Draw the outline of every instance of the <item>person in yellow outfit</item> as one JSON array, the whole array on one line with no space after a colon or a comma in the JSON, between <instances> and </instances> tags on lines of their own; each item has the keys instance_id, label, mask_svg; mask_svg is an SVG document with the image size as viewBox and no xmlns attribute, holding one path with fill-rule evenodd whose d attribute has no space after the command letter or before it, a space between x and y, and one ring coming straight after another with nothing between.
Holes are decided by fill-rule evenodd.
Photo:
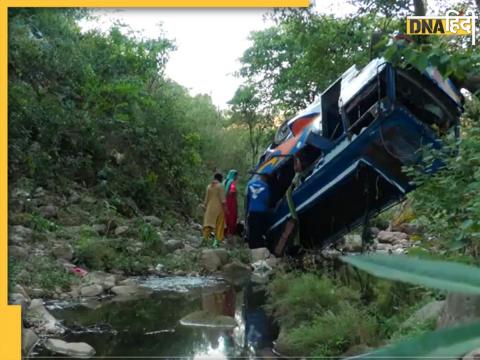
<instances>
[{"instance_id":1,"label":"person in yellow outfit","mask_svg":"<svg viewBox=\"0 0 480 360\"><path fill-rule=\"evenodd\" d=\"M219 173L215 173L214 178L207 188L205 196L204 205L205 210L203 228L203 238L208 241L213 230L215 235L214 246L218 246L218 242L223 241L224 237L224 219L226 210L225 203L226 202L224 186L222 184L223 176Z\"/></svg>"}]
</instances>

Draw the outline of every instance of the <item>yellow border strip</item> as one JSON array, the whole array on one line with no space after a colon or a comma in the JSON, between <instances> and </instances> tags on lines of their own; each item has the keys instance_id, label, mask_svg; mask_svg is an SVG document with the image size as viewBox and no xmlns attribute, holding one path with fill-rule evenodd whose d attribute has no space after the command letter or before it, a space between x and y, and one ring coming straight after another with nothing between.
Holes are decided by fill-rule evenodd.
<instances>
[{"instance_id":1,"label":"yellow border strip","mask_svg":"<svg viewBox=\"0 0 480 360\"><path fill-rule=\"evenodd\" d=\"M208 7L227 8L268 8L291 7L308 7L310 2L306 0L213 0L141 0L137 2L130 0L85 0L80 2L77 0L23 0L6 0L6 7L97 7L154 7L183 8L187 7L192 8Z\"/></svg>"},{"instance_id":2,"label":"yellow border strip","mask_svg":"<svg viewBox=\"0 0 480 360\"><path fill-rule=\"evenodd\" d=\"M21 358L21 310L20 306L8 306L8 240L8 228L7 224L8 216L8 167L7 163L8 159L8 142L7 109L8 99L7 90L8 82L7 78L8 74L8 48L7 43L8 39L7 35L8 25L7 19L8 15L8 10L6 6L2 4L0 11L0 44L1 52L0 56L1 76L0 106L2 114L2 120L0 124L0 234L0 325L0 359L11 360L17 360Z\"/></svg>"}]
</instances>

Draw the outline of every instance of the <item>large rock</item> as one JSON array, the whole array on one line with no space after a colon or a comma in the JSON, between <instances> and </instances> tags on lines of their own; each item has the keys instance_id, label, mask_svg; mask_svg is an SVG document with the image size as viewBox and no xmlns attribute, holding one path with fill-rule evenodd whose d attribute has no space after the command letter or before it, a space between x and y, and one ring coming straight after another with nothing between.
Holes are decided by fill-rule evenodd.
<instances>
[{"instance_id":1,"label":"large rock","mask_svg":"<svg viewBox=\"0 0 480 360\"><path fill-rule=\"evenodd\" d=\"M153 292L151 289L139 286L133 285L121 285L119 286L114 286L111 290L115 295L120 296L129 296L144 295L148 295L152 293Z\"/></svg>"},{"instance_id":2,"label":"large rock","mask_svg":"<svg viewBox=\"0 0 480 360\"><path fill-rule=\"evenodd\" d=\"M265 260L270 257L270 253L268 249L264 247L260 248L251 249L251 262L254 263L258 261L260 261Z\"/></svg>"},{"instance_id":3,"label":"large rock","mask_svg":"<svg viewBox=\"0 0 480 360\"><path fill-rule=\"evenodd\" d=\"M413 327L431 320L438 319L443 308L445 304L445 301L433 301L428 303L419 309L404 322L403 322L401 326L402 328Z\"/></svg>"},{"instance_id":4,"label":"large rock","mask_svg":"<svg viewBox=\"0 0 480 360\"><path fill-rule=\"evenodd\" d=\"M181 240L171 239L167 241L166 241L165 245L167 249L167 251L172 252L178 249L180 249L184 247L183 243Z\"/></svg>"},{"instance_id":5,"label":"large rock","mask_svg":"<svg viewBox=\"0 0 480 360\"><path fill-rule=\"evenodd\" d=\"M86 297L92 297L100 295L103 291L103 287L101 285L95 284L94 285L90 285L82 287L80 290L80 295Z\"/></svg>"},{"instance_id":6,"label":"large rock","mask_svg":"<svg viewBox=\"0 0 480 360\"><path fill-rule=\"evenodd\" d=\"M250 277L251 272L251 268L247 265L235 260L235 261L227 264L222 267L222 271L225 278L232 283L236 285L241 285L247 282Z\"/></svg>"},{"instance_id":7,"label":"large rock","mask_svg":"<svg viewBox=\"0 0 480 360\"><path fill-rule=\"evenodd\" d=\"M380 231L377 236L378 241L381 243L385 243L394 244L402 240L408 239L408 235L406 233L391 231Z\"/></svg>"},{"instance_id":8,"label":"large rock","mask_svg":"<svg viewBox=\"0 0 480 360\"><path fill-rule=\"evenodd\" d=\"M180 324L187 326L198 327L218 328L223 329L234 329L237 325L236 320L230 316L214 314L206 311L196 311L187 315L180 320Z\"/></svg>"},{"instance_id":9,"label":"large rock","mask_svg":"<svg viewBox=\"0 0 480 360\"><path fill-rule=\"evenodd\" d=\"M103 289L104 290L108 290L115 286L116 282L116 276L111 274L106 273L101 271L94 271L89 273L84 277L82 282L87 285L100 285Z\"/></svg>"},{"instance_id":10,"label":"large rock","mask_svg":"<svg viewBox=\"0 0 480 360\"><path fill-rule=\"evenodd\" d=\"M32 322L39 327L44 329L48 332L55 333L62 333L63 329L59 325L57 321L48 311L44 306L42 299L33 299L30 304L27 310L26 316L28 321Z\"/></svg>"},{"instance_id":11,"label":"large rock","mask_svg":"<svg viewBox=\"0 0 480 360\"><path fill-rule=\"evenodd\" d=\"M160 226L162 224L161 220L157 217L153 215L148 215L150 216L144 216L143 218L145 222L149 223L154 226Z\"/></svg>"},{"instance_id":12,"label":"large rock","mask_svg":"<svg viewBox=\"0 0 480 360\"><path fill-rule=\"evenodd\" d=\"M13 287L13 292L22 294L22 295L30 301L31 300L27 292L21 285L17 284Z\"/></svg>"},{"instance_id":13,"label":"large rock","mask_svg":"<svg viewBox=\"0 0 480 360\"><path fill-rule=\"evenodd\" d=\"M107 231L107 226L104 224L94 224L93 226L92 224L92 229L100 235L106 235Z\"/></svg>"},{"instance_id":14,"label":"large rock","mask_svg":"<svg viewBox=\"0 0 480 360\"><path fill-rule=\"evenodd\" d=\"M26 357L27 357L31 350L35 345L38 341L39 339L35 332L33 330L29 329L22 329L22 354Z\"/></svg>"},{"instance_id":15,"label":"large rock","mask_svg":"<svg viewBox=\"0 0 480 360\"><path fill-rule=\"evenodd\" d=\"M127 225L123 226L119 226L115 229L114 234L117 236L119 236L127 234L129 230L129 226L125 226Z\"/></svg>"},{"instance_id":16,"label":"large rock","mask_svg":"<svg viewBox=\"0 0 480 360\"><path fill-rule=\"evenodd\" d=\"M30 302L29 298L25 297L23 294L19 293L13 293L9 294L9 303L15 305L20 305L23 307L27 307Z\"/></svg>"},{"instance_id":17,"label":"large rock","mask_svg":"<svg viewBox=\"0 0 480 360\"><path fill-rule=\"evenodd\" d=\"M68 343L62 340L58 339L48 339L44 344L47 349L55 353L66 355L73 357L82 358L88 358L92 357L95 353L95 349L86 343Z\"/></svg>"},{"instance_id":18,"label":"large rock","mask_svg":"<svg viewBox=\"0 0 480 360\"><path fill-rule=\"evenodd\" d=\"M43 206L41 206L38 210L39 214L43 217L47 219L49 219L56 218L58 214L58 208L55 206L51 204Z\"/></svg>"},{"instance_id":19,"label":"large rock","mask_svg":"<svg viewBox=\"0 0 480 360\"><path fill-rule=\"evenodd\" d=\"M23 247L22 246L10 245L12 246L8 246L8 254L15 259L20 259L22 260L28 258L29 255L27 250Z\"/></svg>"},{"instance_id":20,"label":"large rock","mask_svg":"<svg viewBox=\"0 0 480 360\"><path fill-rule=\"evenodd\" d=\"M202 265L205 269L212 272L217 270L224 264L228 261L228 252L224 249L204 249L202 253L201 259Z\"/></svg>"},{"instance_id":21,"label":"large rock","mask_svg":"<svg viewBox=\"0 0 480 360\"><path fill-rule=\"evenodd\" d=\"M23 243L23 242L32 240L33 234L33 230L24 226L20 225L17 225L12 227L9 234L9 238L11 243Z\"/></svg>"},{"instance_id":22,"label":"large rock","mask_svg":"<svg viewBox=\"0 0 480 360\"><path fill-rule=\"evenodd\" d=\"M55 245L52 250L52 252L56 258L60 259L64 259L69 261L73 259L74 253L73 247L69 244L67 243L62 243Z\"/></svg>"},{"instance_id":23,"label":"large rock","mask_svg":"<svg viewBox=\"0 0 480 360\"><path fill-rule=\"evenodd\" d=\"M455 325L469 322L480 319L480 296L478 295L459 294L449 293L446 299L445 304L442 310L437 324L437 328L443 328L450 327Z\"/></svg>"}]
</instances>

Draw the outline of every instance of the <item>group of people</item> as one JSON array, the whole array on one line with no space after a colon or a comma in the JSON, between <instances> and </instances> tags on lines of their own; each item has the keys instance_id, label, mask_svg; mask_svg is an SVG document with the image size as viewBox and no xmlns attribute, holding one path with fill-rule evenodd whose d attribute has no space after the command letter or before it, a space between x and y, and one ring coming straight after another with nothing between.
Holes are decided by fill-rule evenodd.
<instances>
[{"instance_id":1,"label":"group of people","mask_svg":"<svg viewBox=\"0 0 480 360\"><path fill-rule=\"evenodd\" d=\"M211 182L207 187L203 205L204 211L203 236L205 241L210 241L213 237L213 246L217 247L220 242L224 240L225 236L229 237L237 234L238 207L237 200L237 188L238 172L232 168L224 181L221 173L215 173ZM248 213L247 224L247 239L250 248L257 248L266 246L264 236L268 219L270 207L269 198L270 198L267 175L254 175L247 185L247 191L246 212Z\"/></svg>"},{"instance_id":2,"label":"group of people","mask_svg":"<svg viewBox=\"0 0 480 360\"><path fill-rule=\"evenodd\" d=\"M223 241L225 236L230 236L236 234L237 222L237 184L238 172L233 169L229 171L224 182L222 173L215 173L213 179L207 188L203 205L205 211L204 215L203 234L204 239L208 241L213 236L213 246L218 246L219 242Z\"/></svg>"}]
</instances>

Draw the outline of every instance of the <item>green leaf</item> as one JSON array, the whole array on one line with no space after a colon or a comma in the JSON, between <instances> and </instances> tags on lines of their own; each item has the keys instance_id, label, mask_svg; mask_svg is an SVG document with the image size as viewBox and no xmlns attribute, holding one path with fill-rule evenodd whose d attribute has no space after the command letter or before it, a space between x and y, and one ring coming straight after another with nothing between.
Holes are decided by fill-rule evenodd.
<instances>
[{"instance_id":1,"label":"green leaf","mask_svg":"<svg viewBox=\"0 0 480 360\"><path fill-rule=\"evenodd\" d=\"M442 289L462 293L480 294L480 269L476 267L444 261L419 259L414 257L375 254L371 255L352 256L342 257L342 260L365 271L373 274L379 277L411 283L428 287Z\"/></svg>"},{"instance_id":2,"label":"green leaf","mask_svg":"<svg viewBox=\"0 0 480 360\"><path fill-rule=\"evenodd\" d=\"M390 346L381 349L374 352L355 357L355 359L379 359L383 358L398 359L402 358L415 359L455 359L480 346L480 323L476 322L471 324L441 330L433 332Z\"/></svg>"}]
</instances>

